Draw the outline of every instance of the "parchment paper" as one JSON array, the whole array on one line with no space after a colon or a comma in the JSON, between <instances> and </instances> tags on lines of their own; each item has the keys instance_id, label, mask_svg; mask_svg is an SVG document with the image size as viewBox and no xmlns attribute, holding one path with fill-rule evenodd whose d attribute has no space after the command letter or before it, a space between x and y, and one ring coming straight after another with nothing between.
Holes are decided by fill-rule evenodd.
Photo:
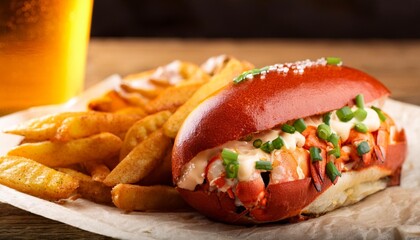
<instances>
[{"instance_id":1,"label":"parchment paper","mask_svg":"<svg viewBox=\"0 0 420 240\"><path fill-rule=\"evenodd\" d=\"M24 194L4 186L0 185L0 201L4 202L33 213L89 231L112 237L124 239L278 239L414 239L420 238L420 107L388 99L383 109L395 119L398 125L405 128L408 140L408 157L403 167L401 186L389 188L373 195L354 205L336 210L323 216L299 223L289 224L280 223L249 227L228 225L211 221L195 212L157 213L147 213L137 212L125 214L116 208L97 204L81 199L60 204L47 201ZM10 126L34 117L60 111L84 110L87 100L100 95L113 87L119 81L119 77L115 75L108 78L98 85L87 91L81 96L63 105L33 108L4 117L0 119L0 129ZM18 143L20 139L12 135L0 134L0 154L4 154L12 146Z\"/></svg>"}]
</instances>

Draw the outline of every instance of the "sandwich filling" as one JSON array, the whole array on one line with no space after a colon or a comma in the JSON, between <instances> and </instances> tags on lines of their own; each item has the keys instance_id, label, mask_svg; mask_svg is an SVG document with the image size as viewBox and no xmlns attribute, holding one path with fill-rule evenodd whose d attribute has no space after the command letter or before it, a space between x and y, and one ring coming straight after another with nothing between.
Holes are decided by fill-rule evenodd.
<instances>
[{"instance_id":1,"label":"sandwich filling","mask_svg":"<svg viewBox=\"0 0 420 240\"><path fill-rule=\"evenodd\" d=\"M204 187L208 191L225 192L234 200L237 206L243 206L247 208L264 205L265 199L265 190L267 185L293 181L306 178L312 178L313 184L317 191L321 191L322 182L329 181L335 184L343 172L358 170L372 165L378 162L384 163L386 155L386 149L389 144L394 144L394 137L396 130L394 122L383 112L378 107L364 105L363 95L358 95L355 100L355 106L351 107L347 106L327 113L289 121L272 129L248 135L239 140L228 142L218 147L202 151L183 167L182 174L176 183L178 187L192 191L199 187Z\"/></svg>"}]
</instances>

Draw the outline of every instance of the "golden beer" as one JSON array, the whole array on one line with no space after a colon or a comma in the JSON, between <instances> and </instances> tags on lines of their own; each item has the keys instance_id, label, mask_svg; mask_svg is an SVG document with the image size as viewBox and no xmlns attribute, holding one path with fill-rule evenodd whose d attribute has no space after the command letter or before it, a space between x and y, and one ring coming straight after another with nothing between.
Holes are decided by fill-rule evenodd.
<instances>
[{"instance_id":1,"label":"golden beer","mask_svg":"<svg viewBox=\"0 0 420 240\"><path fill-rule=\"evenodd\" d=\"M0 115L32 106L64 102L82 91L85 73L86 55L90 32L90 26L93 0L0 0Z\"/></svg>"}]
</instances>

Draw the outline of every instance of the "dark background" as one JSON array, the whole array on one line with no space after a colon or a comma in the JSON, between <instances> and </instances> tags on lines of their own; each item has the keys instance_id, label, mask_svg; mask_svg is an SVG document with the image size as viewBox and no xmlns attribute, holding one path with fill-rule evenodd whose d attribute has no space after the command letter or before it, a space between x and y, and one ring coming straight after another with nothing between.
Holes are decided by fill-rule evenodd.
<instances>
[{"instance_id":1,"label":"dark background","mask_svg":"<svg viewBox=\"0 0 420 240\"><path fill-rule=\"evenodd\" d=\"M169 37L192 38L339 38L351 38L362 39L371 38L394 39L407 39L420 38L420 0L284 0L278 1L270 0L147 0L95 0L92 24L92 36L97 37Z\"/></svg>"}]
</instances>

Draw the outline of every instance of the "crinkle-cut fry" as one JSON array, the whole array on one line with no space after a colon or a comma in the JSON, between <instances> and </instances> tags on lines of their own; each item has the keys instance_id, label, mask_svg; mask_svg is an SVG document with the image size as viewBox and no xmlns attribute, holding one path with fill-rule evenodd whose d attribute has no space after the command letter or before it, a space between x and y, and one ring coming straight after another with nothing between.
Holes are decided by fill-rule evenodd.
<instances>
[{"instance_id":1,"label":"crinkle-cut fry","mask_svg":"<svg viewBox=\"0 0 420 240\"><path fill-rule=\"evenodd\" d=\"M89 112L89 114L78 116L68 118L63 121L61 125L58 129L56 134L53 140L63 141L67 141L71 140L85 137L104 132L108 132L114 134L118 136L123 136L125 133L135 122L144 117L141 115L105 113L99 112Z\"/></svg>"},{"instance_id":2,"label":"crinkle-cut fry","mask_svg":"<svg viewBox=\"0 0 420 240\"><path fill-rule=\"evenodd\" d=\"M155 98L149 102L146 106L146 111L149 113L154 113L159 111L168 110L173 111L186 102L205 82L194 82L190 83L182 84L170 87L169 87L164 90Z\"/></svg>"},{"instance_id":3,"label":"crinkle-cut fry","mask_svg":"<svg viewBox=\"0 0 420 240\"><path fill-rule=\"evenodd\" d=\"M205 84L198 89L192 96L192 97L181 106L177 110L168 120L164 125L164 134L174 139L182 124L190 112L198 105L203 101L218 91L225 86L231 83L236 75L237 76L243 72L253 68L251 64L245 62L241 62L236 59L230 59L230 60L219 74L213 76L210 81Z\"/></svg>"},{"instance_id":4,"label":"crinkle-cut fry","mask_svg":"<svg viewBox=\"0 0 420 240\"><path fill-rule=\"evenodd\" d=\"M95 181L89 176L75 170L67 168L58 168L57 170L64 173L69 175L79 180L79 186L76 192L81 195L81 197L92 201L97 203L106 204L112 204L111 191L112 188L107 186L100 182Z\"/></svg>"},{"instance_id":5,"label":"crinkle-cut fry","mask_svg":"<svg viewBox=\"0 0 420 240\"><path fill-rule=\"evenodd\" d=\"M72 164L90 161L99 161L103 159L109 158L118 154L122 144L122 142L120 138L110 133L102 133L85 138L74 140L67 142L51 142L49 141L33 143L28 143L17 146L8 152L8 156L19 156L28 158L50 167L54 167L67 166Z\"/></svg>"},{"instance_id":6,"label":"crinkle-cut fry","mask_svg":"<svg viewBox=\"0 0 420 240\"><path fill-rule=\"evenodd\" d=\"M25 193L48 200L52 200L56 201L62 199L66 199L74 195L79 185L79 181L76 179L66 174L57 171L32 160L26 158L15 156L2 156L0 159L0 183L4 185Z\"/></svg>"},{"instance_id":7,"label":"crinkle-cut fry","mask_svg":"<svg viewBox=\"0 0 420 240\"><path fill-rule=\"evenodd\" d=\"M88 104L88 109L95 111L104 112L114 112L127 107L129 106L128 102L119 95L115 90L111 90L102 96L98 98L91 100Z\"/></svg>"},{"instance_id":8,"label":"crinkle-cut fry","mask_svg":"<svg viewBox=\"0 0 420 240\"><path fill-rule=\"evenodd\" d=\"M139 181L149 174L154 168L159 166L167 150L171 144L171 139L164 135L161 129L159 129L151 134L143 141L139 144L117 165L105 179L104 183L109 186L114 186L119 183L135 183Z\"/></svg>"},{"instance_id":9,"label":"crinkle-cut fry","mask_svg":"<svg viewBox=\"0 0 420 240\"><path fill-rule=\"evenodd\" d=\"M132 149L133 149L141 142L151 133L162 127L162 126L172 114L168 111L163 111L148 116L138 121L132 125L125 135L124 142L121 149L120 154L120 160L126 157Z\"/></svg>"},{"instance_id":10,"label":"crinkle-cut fry","mask_svg":"<svg viewBox=\"0 0 420 240\"><path fill-rule=\"evenodd\" d=\"M87 172L88 172L94 181L102 182L110 172L110 170L104 163L96 161L87 161L82 163Z\"/></svg>"},{"instance_id":11,"label":"crinkle-cut fry","mask_svg":"<svg viewBox=\"0 0 420 240\"><path fill-rule=\"evenodd\" d=\"M127 184L118 184L111 191L113 203L119 208L127 212L132 211L175 211L189 208L176 189L172 187L168 186L154 185L156 186L143 186Z\"/></svg>"},{"instance_id":12,"label":"crinkle-cut fry","mask_svg":"<svg viewBox=\"0 0 420 240\"><path fill-rule=\"evenodd\" d=\"M51 139L55 136L57 130L65 119L72 117L84 115L87 113L85 112L64 112L62 113L52 114L37 118L35 118L17 125L5 130L6 133L9 133L24 136L26 141L30 142L39 141L43 141Z\"/></svg>"},{"instance_id":13,"label":"crinkle-cut fry","mask_svg":"<svg viewBox=\"0 0 420 240\"><path fill-rule=\"evenodd\" d=\"M139 182L139 184L144 186L157 185L172 185L172 166L171 162L172 152L172 144L168 149L160 165L155 168L143 179Z\"/></svg>"}]
</instances>

